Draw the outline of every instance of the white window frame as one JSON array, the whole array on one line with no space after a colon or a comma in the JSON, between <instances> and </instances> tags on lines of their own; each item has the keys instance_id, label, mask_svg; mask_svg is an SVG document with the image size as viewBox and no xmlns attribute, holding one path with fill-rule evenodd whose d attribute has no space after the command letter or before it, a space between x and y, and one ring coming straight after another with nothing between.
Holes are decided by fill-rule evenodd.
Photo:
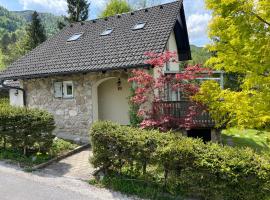
<instances>
[{"instance_id":1,"label":"white window frame","mask_svg":"<svg viewBox=\"0 0 270 200\"><path fill-rule=\"evenodd\" d=\"M73 98L74 96L74 86L72 81L63 81L63 98ZM72 94L67 94L67 90L68 86L72 86Z\"/></svg>"}]
</instances>

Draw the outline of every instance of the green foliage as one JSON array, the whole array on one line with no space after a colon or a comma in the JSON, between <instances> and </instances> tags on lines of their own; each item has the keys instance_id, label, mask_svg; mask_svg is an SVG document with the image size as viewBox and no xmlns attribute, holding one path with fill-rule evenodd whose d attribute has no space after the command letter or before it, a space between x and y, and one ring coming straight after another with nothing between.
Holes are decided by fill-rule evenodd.
<instances>
[{"instance_id":1,"label":"green foliage","mask_svg":"<svg viewBox=\"0 0 270 200\"><path fill-rule=\"evenodd\" d=\"M53 144L52 145L50 149L50 154L53 155L58 155L65 152L75 149L75 148L79 146L75 144L65 140L57 138L54 138Z\"/></svg>"},{"instance_id":2,"label":"green foliage","mask_svg":"<svg viewBox=\"0 0 270 200\"><path fill-rule=\"evenodd\" d=\"M90 3L89 4L87 0L67 0L68 7L68 11L69 17L68 15L68 20L70 23L74 22L78 22L87 20L88 18L88 11Z\"/></svg>"},{"instance_id":3,"label":"green foliage","mask_svg":"<svg viewBox=\"0 0 270 200\"><path fill-rule=\"evenodd\" d=\"M45 30L47 38L48 37L50 37L57 33L59 31L57 26L59 21L62 22L64 21L64 17L60 16L56 16L50 13L38 13L42 24ZM24 22L24 27L27 23L31 23L33 13L35 12L31 10L27 10L25 11L13 11L11 12L22 18Z\"/></svg>"},{"instance_id":4,"label":"green foliage","mask_svg":"<svg viewBox=\"0 0 270 200\"><path fill-rule=\"evenodd\" d=\"M159 185L159 184L146 182L142 180L135 179L134 177L128 176L120 176L117 174L113 174L113 173L108 176L104 177L104 179L98 182L94 179L90 180L88 183L92 185L104 187L130 195L135 195L141 198L145 199L166 200L182 200L181 196L177 197L174 196L164 192L164 191L163 187Z\"/></svg>"},{"instance_id":5,"label":"green foliage","mask_svg":"<svg viewBox=\"0 0 270 200\"><path fill-rule=\"evenodd\" d=\"M202 47L198 47L194 45L190 45L191 50L192 60L188 62L189 64L193 65L200 64L204 65L207 60L211 57L211 53L208 52L208 50Z\"/></svg>"},{"instance_id":6,"label":"green foliage","mask_svg":"<svg viewBox=\"0 0 270 200\"><path fill-rule=\"evenodd\" d=\"M139 105L135 104L131 101L129 101L129 112L130 122L131 126L136 127L138 127L142 121L143 119L137 115L139 109ZM131 94L129 98L127 99L131 99L135 94L135 90L132 86L130 89Z\"/></svg>"},{"instance_id":7,"label":"green foliage","mask_svg":"<svg viewBox=\"0 0 270 200\"><path fill-rule=\"evenodd\" d=\"M31 38L26 33L26 28L32 20L32 16L34 13L34 11L9 11L0 6L0 49L1 47L0 54L0 70L4 68L19 58L27 53L32 47L29 47L29 42ZM39 13L40 22L44 28L46 33L46 37L50 37L59 31L57 26L58 21L64 21L63 17L54 16L54 15L46 13Z\"/></svg>"},{"instance_id":8,"label":"green foliage","mask_svg":"<svg viewBox=\"0 0 270 200\"><path fill-rule=\"evenodd\" d=\"M194 98L207 106L211 115L217 122L217 127L221 127L225 125L229 128L230 127L251 128L255 128L260 129L269 127L270 119L270 115L269 111L270 105L269 99L265 99L264 94L260 92L255 90L250 90L234 91L227 89L223 91L216 82L212 81L207 81L202 84L199 92Z\"/></svg>"},{"instance_id":9,"label":"green foliage","mask_svg":"<svg viewBox=\"0 0 270 200\"><path fill-rule=\"evenodd\" d=\"M118 14L129 12L132 10L131 7L126 0L110 0L106 6L106 7L102 13L101 12L101 17L107 17L112 16Z\"/></svg>"},{"instance_id":10,"label":"green foliage","mask_svg":"<svg viewBox=\"0 0 270 200\"><path fill-rule=\"evenodd\" d=\"M23 19L19 16L12 12L10 12L6 9L1 6L0 7L0 35L4 34L2 33L14 32L24 24L24 23Z\"/></svg>"},{"instance_id":11,"label":"green foliage","mask_svg":"<svg viewBox=\"0 0 270 200\"><path fill-rule=\"evenodd\" d=\"M18 163L21 165L19 166L29 167L46 162L47 161L58 155L60 155L68 151L75 149L77 145L67 141L57 138L55 138L51 147L49 151L47 152L40 152L38 148L36 151L31 150L27 156L23 154L21 150L15 149L9 145L9 146L4 149L1 143L0 144L0 160L8 160L12 162Z\"/></svg>"},{"instance_id":12,"label":"green foliage","mask_svg":"<svg viewBox=\"0 0 270 200\"><path fill-rule=\"evenodd\" d=\"M250 149L225 147L211 143L205 144L200 140L180 136L173 133L161 133L157 131L148 131L136 128L125 127L109 122L98 122L93 125L90 134L93 151L93 157L90 159L94 166L103 170L106 174L117 173L125 177L126 175L137 181L141 180L147 183L152 183L171 195L177 196L182 193L188 196L194 195L203 199L246 200L267 199L270 194L270 168L269 157L260 156ZM114 185L116 190L120 183L115 184L116 180L109 180L110 186ZM137 193L129 188L128 193ZM140 186L134 186L136 188Z\"/></svg>"},{"instance_id":13,"label":"green foliage","mask_svg":"<svg viewBox=\"0 0 270 200\"><path fill-rule=\"evenodd\" d=\"M41 23L41 21L37 12L34 12L32 16L32 20L31 22L26 29L26 40L27 40L25 49L29 51L33 49L45 41L46 39L45 31L43 26Z\"/></svg>"},{"instance_id":14,"label":"green foliage","mask_svg":"<svg viewBox=\"0 0 270 200\"><path fill-rule=\"evenodd\" d=\"M240 76L238 88L231 90L222 91L215 87L210 86L211 88L207 89L207 82L202 91L207 92L200 95L207 97L212 93L216 95L210 100L205 100L211 108L213 114L215 112L214 116L219 118L217 113L228 116L228 126L238 126L248 128L264 128L270 126L270 72L270 39L269 35L270 31L270 4L269 0L261 0L257 1L251 0L206 0L207 7L212 10L213 17L209 27L209 35L213 42L208 48L211 52L216 52L216 56L212 57L208 60L207 64L218 70L223 70L227 73L232 73ZM218 90L218 93L213 90ZM214 112L213 108L217 109ZM221 99L224 101L219 101Z\"/></svg>"},{"instance_id":15,"label":"green foliage","mask_svg":"<svg viewBox=\"0 0 270 200\"><path fill-rule=\"evenodd\" d=\"M9 145L13 148L17 150L22 151L24 155L26 155L34 149L38 149L40 153L41 152L47 152L51 148L53 141L54 136L51 134L55 127L54 124L54 120L52 115L44 111L33 109L26 108L14 107L8 105L0 104L0 139L3 144L4 149Z\"/></svg>"}]
</instances>

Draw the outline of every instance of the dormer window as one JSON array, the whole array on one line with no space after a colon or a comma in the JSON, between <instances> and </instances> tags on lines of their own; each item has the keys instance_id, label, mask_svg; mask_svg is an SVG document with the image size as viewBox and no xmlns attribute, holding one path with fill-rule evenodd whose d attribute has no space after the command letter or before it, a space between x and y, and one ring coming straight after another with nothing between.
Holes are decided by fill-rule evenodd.
<instances>
[{"instance_id":1,"label":"dormer window","mask_svg":"<svg viewBox=\"0 0 270 200\"><path fill-rule=\"evenodd\" d=\"M133 28L133 30L137 30L142 29L144 28L146 23L144 22L140 22L136 24Z\"/></svg>"},{"instance_id":2,"label":"dormer window","mask_svg":"<svg viewBox=\"0 0 270 200\"><path fill-rule=\"evenodd\" d=\"M109 28L107 29L100 34L101 36L105 36L111 34L113 30L114 29Z\"/></svg>"},{"instance_id":3,"label":"dormer window","mask_svg":"<svg viewBox=\"0 0 270 200\"><path fill-rule=\"evenodd\" d=\"M76 33L72 35L67 41L69 42L78 40L83 34L84 33Z\"/></svg>"}]
</instances>

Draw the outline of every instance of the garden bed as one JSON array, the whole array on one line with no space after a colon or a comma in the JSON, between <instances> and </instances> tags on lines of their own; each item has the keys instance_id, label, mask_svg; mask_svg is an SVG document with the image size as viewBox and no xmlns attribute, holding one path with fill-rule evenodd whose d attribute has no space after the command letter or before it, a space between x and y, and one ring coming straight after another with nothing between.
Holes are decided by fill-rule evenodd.
<instances>
[{"instance_id":1,"label":"garden bed","mask_svg":"<svg viewBox=\"0 0 270 200\"><path fill-rule=\"evenodd\" d=\"M17 150L8 146L4 150L3 145L0 144L0 160L3 160L9 163L18 165L23 168L31 168L35 166L40 164L45 163L53 159L62 155L64 155L73 150L79 147L80 146L72 142L57 138L54 138L52 146L49 151L45 153L41 153L35 150L31 152L31 151L27 154L29 155L24 155L22 151L21 150Z\"/></svg>"}]
</instances>

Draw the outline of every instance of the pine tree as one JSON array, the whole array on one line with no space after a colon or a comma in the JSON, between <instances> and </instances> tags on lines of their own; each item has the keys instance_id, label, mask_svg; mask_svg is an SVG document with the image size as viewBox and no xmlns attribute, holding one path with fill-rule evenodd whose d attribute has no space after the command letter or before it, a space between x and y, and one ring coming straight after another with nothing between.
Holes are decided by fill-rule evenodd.
<instances>
[{"instance_id":1,"label":"pine tree","mask_svg":"<svg viewBox=\"0 0 270 200\"><path fill-rule=\"evenodd\" d=\"M32 15L32 20L31 24L29 24L26 30L27 31L26 38L26 47L25 47L28 51L33 49L46 40L46 36L45 31L40 19L38 13L35 11Z\"/></svg>"},{"instance_id":2,"label":"pine tree","mask_svg":"<svg viewBox=\"0 0 270 200\"><path fill-rule=\"evenodd\" d=\"M68 15L68 20L70 23L75 22L79 22L84 21L88 19L89 9L88 11L90 4L87 0L67 0L68 6L68 11L69 17Z\"/></svg>"}]
</instances>

